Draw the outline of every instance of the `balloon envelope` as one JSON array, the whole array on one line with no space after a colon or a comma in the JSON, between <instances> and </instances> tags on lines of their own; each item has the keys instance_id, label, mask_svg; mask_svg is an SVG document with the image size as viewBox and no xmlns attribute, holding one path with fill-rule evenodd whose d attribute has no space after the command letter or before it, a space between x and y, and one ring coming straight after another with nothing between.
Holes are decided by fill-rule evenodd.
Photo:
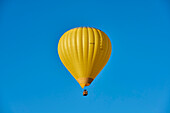
<instances>
[{"instance_id":1,"label":"balloon envelope","mask_svg":"<svg viewBox=\"0 0 170 113\"><path fill-rule=\"evenodd\" d=\"M84 88L84 86L89 86L90 84L95 78L103 68L105 66L109 59L111 54L111 43L107 35L102 31L98 29L89 27L79 27L70 30L63 34L63 35L60 39L58 45L58 53L61 60L64 65L72 75L75 78L82 88Z\"/></svg>"}]
</instances>

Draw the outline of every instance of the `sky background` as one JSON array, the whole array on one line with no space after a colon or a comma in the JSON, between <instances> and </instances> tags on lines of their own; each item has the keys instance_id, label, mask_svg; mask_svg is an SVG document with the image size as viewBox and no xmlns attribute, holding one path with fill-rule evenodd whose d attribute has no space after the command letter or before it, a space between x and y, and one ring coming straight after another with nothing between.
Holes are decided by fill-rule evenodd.
<instances>
[{"instance_id":1,"label":"sky background","mask_svg":"<svg viewBox=\"0 0 170 113\"><path fill-rule=\"evenodd\" d=\"M67 1L61 0L0 0L0 113L170 113L170 1L166 0L81 0L71 0ZM72 28L81 26L88 26L100 29L108 35L112 44L112 53L109 61L102 71L88 88L89 94L86 98L82 96L83 90L66 69L61 62L58 55L57 48L58 42L63 33Z\"/></svg>"}]
</instances>

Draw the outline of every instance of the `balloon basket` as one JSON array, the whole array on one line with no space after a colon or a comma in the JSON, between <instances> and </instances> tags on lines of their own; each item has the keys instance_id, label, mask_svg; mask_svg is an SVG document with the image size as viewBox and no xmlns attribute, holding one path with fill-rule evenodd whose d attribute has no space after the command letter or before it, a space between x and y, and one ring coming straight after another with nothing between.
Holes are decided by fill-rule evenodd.
<instances>
[{"instance_id":1,"label":"balloon basket","mask_svg":"<svg viewBox=\"0 0 170 113\"><path fill-rule=\"evenodd\" d=\"M83 91L83 96L87 96L88 95L88 91L86 90Z\"/></svg>"}]
</instances>

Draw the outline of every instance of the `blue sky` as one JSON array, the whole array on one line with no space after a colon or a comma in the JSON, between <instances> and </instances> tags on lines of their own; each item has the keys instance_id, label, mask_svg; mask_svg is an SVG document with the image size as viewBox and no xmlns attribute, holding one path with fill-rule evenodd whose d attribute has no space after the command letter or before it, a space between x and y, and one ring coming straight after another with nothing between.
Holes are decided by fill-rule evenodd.
<instances>
[{"instance_id":1,"label":"blue sky","mask_svg":"<svg viewBox=\"0 0 170 113\"><path fill-rule=\"evenodd\" d=\"M79 0L66 1L58 0L1 0L0 4L0 113L88 113L170 113L170 2L167 0L101 0L87 0L83 1ZM110 38L112 45L112 52L110 60L88 89L89 94L86 98L82 96L82 89L62 64L57 53L57 46L59 39L63 33L72 28L80 26L88 26L98 28L105 32Z\"/></svg>"}]
</instances>

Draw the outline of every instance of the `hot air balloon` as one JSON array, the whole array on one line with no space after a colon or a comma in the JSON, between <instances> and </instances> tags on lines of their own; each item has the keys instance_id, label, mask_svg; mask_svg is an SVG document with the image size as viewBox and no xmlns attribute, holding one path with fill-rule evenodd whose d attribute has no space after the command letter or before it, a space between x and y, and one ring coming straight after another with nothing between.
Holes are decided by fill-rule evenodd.
<instances>
[{"instance_id":1,"label":"hot air balloon","mask_svg":"<svg viewBox=\"0 0 170 113\"><path fill-rule=\"evenodd\" d=\"M85 86L89 86L91 83L103 68L105 66L109 59L111 54L111 44L110 40L106 34L102 31L98 29L90 27L76 27L78 28L74 28L64 33L60 39L58 45L58 53L61 60L64 65L80 85L83 89ZM86 96L87 94L87 90L84 90L83 95Z\"/></svg>"}]
</instances>

